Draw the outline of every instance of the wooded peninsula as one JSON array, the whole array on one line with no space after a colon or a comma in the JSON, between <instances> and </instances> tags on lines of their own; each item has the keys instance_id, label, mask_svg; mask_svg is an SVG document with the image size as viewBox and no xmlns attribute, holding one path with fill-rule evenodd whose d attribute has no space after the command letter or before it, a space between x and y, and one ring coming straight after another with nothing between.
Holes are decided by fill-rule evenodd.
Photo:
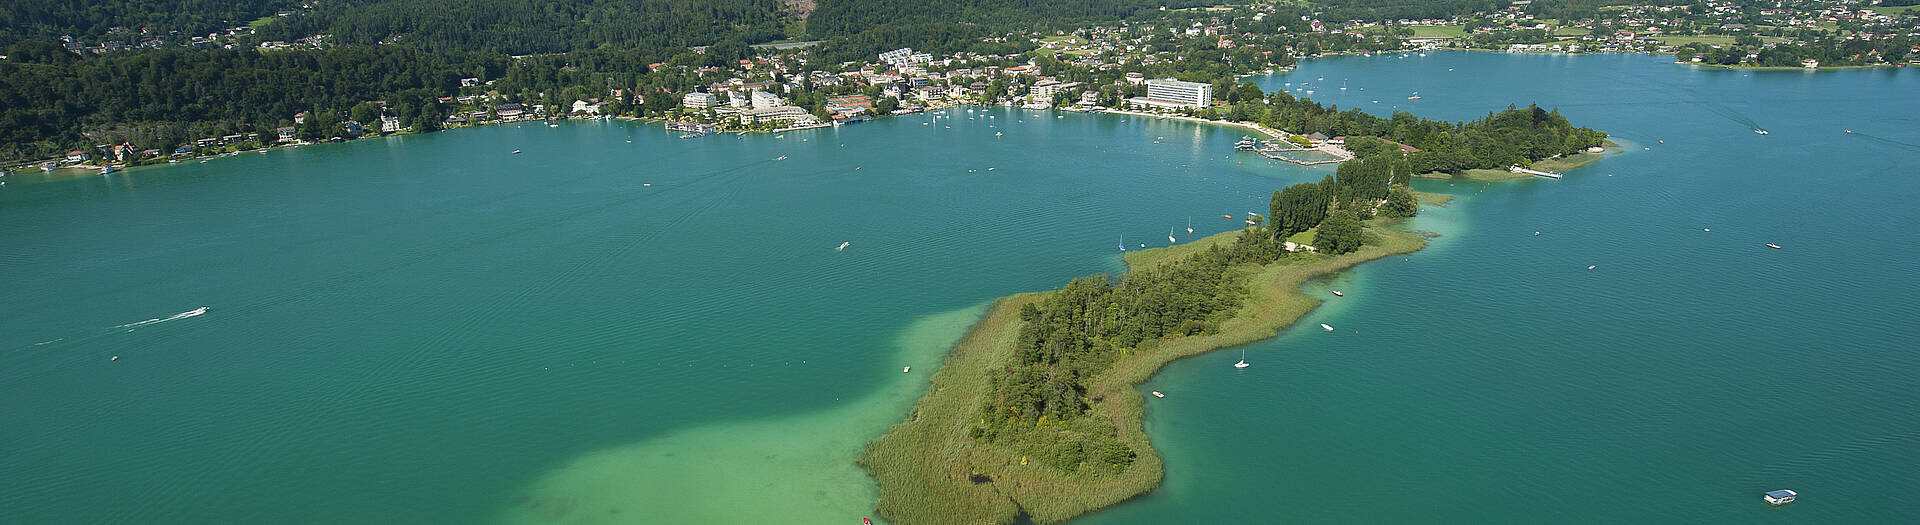
<instances>
[{"instance_id":1,"label":"wooded peninsula","mask_svg":"<svg viewBox=\"0 0 1920 525\"><path fill-rule=\"evenodd\" d=\"M1434 167L1400 148L1360 146L1360 156L1321 181L1296 184L1274 192L1266 220L1187 244L1129 253L1125 276L1095 275L1076 279L1059 289L1002 298L953 350L908 418L870 445L860 461L880 483L879 514L900 523L1012 523L1023 517L1042 523L1060 522L1153 490L1163 477L1162 464L1143 431L1144 407L1137 386L1174 359L1271 338L1321 302L1298 292L1305 281L1377 258L1417 251L1426 239L1406 226L1420 203L1406 183L1410 176ZM1477 122L1455 124L1434 132L1460 135L1480 156L1521 164L1580 152L1604 139L1605 133L1572 126L1554 113L1532 107L1505 110Z\"/></svg>"}]
</instances>

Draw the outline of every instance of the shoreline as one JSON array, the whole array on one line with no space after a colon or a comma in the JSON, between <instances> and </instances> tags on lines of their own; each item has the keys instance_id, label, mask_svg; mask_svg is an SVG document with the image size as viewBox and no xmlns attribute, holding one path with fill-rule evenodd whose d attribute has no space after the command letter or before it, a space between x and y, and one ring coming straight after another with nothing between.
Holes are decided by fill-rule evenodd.
<instances>
[{"instance_id":1,"label":"shoreline","mask_svg":"<svg viewBox=\"0 0 1920 525\"><path fill-rule=\"evenodd\" d=\"M1247 302L1213 334L1162 339L1158 348L1121 359L1091 382L1087 394L1092 406L1085 417L1110 421L1118 438L1137 453L1134 463L1118 475L1084 479L1039 464L1027 465L1024 456L976 444L966 435L982 397L988 394L987 373L1014 356L1021 306L1044 299L1050 292L1026 292L997 299L988 312L949 353L925 393L904 420L870 443L859 461L875 479L882 493L875 510L888 520L901 523L950 522L1011 523L1023 516L1040 523L1060 522L1117 504L1157 489L1164 476L1163 461L1144 430L1145 399L1138 387L1174 360L1270 339L1291 326L1323 301L1301 291L1306 282L1381 258L1415 252L1427 245L1424 236L1404 228L1406 220L1368 220L1366 231L1378 241L1350 254L1284 260L1249 268ZM1244 230L1234 230L1180 245L1127 254L1129 270L1178 258L1217 243L1230 242Z\"/></svg>"},{"instance_id":2,"label":"shoreline","mask_svg":"<svg viewBox=\"0 0 1920 525\"><path fill-rule=\"evenodd\" d=\"M1604 142L1604 151L1597 153L1584 152L1566 156L1540 160L1532 163L1530 169L1561 174L1601 160L1606 157L1624 152L1625 148L1610 139ZM1432 172L1414 175L1415 178L1420 178L1444 180L1459 179L1482 181L1505 181L1538 178L1532 174L1519 173L1498 169L1468 169L1457 175L1443 172Z\"/></svg>"},{"instance_id":3,"label":"shoreline","mask_svg":"<svg viewBox=\"0 0 1920 525\"><path fill-rule=\"evenodd\" d=\"M1211 120L1181 115L1166 115L1113 108L1109 108L1099 112L1104 113L1170 120L1179 120L1204 124L1209 124L1250 129L1267 135L1273 139L1284 139L1283 132L1270 129L1258 124L1221 120Z\"/></svg>"}]
</instances>

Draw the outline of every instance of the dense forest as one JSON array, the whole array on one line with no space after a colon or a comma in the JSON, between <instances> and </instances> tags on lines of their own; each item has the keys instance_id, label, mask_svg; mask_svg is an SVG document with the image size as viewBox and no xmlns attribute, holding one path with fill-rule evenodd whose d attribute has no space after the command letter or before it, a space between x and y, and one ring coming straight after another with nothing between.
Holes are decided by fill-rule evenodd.
<instances>
[{"instance_id":1,"label":"dense forest","mask_svg":"<svg viewBox=\"0 0 1920 525\"><path fill-rule=\"evenodd\" d=\"M299 4L299 0L11 0L0 3L0 48L28 38L51 39L68 35L79 41L99 41L109 38L112 28L122 28L130 37L146 30L148 35L159 37L176 32L192 35L202 35L230 27L241 26Z\"/></svg>"},{"instance_id":2,"label":"dense forest","mask_svg":"<svg viewBox=\"0 0 1920 525\"><path fill-rule=\"evenodd\" d=\"M1296 98L1283 91L1261 98L1259 88L1248 82L1233 89L1229 107L1207 109L1204 116L1256 123L1303 134L1318 132L1331 136L1361 136L1382 138L1419 149L1407 158L1414 173L1442 172L1458 173L1471 169L1502 169L1514 165L1529 165L1534 161L1577 152L1604 143L1606 133L1572 125L1556 111L1531 106L1498 112L1476 121L1457 123L1425 119L1405 112L1395 112L1391 118L1382 118L1353 108L1342 112L1337 106L1328 107L1308 99ZM1377 192L1384 196L1384 185Z\"/></svg>"},{"instance_id":3,"label":"dense forest","mask_svg":"<svg viewBox=\"0 0 1920 525\"><path fill-rule=\"evenodd\" d=\"M0 62L0 146L0 159L40 155L77 144L130 142L145 147L160 147L199 137L265 131L279 125L290 125L293 114L318 109L343 109L365 101L385 99L401 114L433 107L432 99L455 91L462 77L497 78L505 74L511 61L505 56L474 53L427 53L405 46L350 47L324 51L260 52L252 49L199 51L166 49L130 55L84 59L41 41L25 41L10 47L10 60Z\"/></svg>"},{"instance_id":4,"label":"dense forest","mask_svg":"<svg viewBox=\"0 0 1920 525\"><path fill-rule=\"evenodd\" d=\"M1127 19L1146 11L1157 11L1162 7L1177 9L1226 3L1218 0L1069 0L1038 2L1025 0L937 0L913 2L874 0L818 0L816 8L806 20L809 34L824 36L856 34L874 27L895 24L951 23L956 22L1006 29L1071 29L1091 23L1102 23Z\"/></svg>"},{"instance_id":5,"label":"dense forest","mask_svg":"<svg viewBox=\"0 0 1920 525\"><path fill-rule=\"evenodd\" d=\"M1263 235L1242 235L1239 242L1221 246L1173 262L1133 270L1116 284L1106 274L1077 279L1037 304L1023 306L1015 360L990 376L991 393L979 408L979 422L968 431L973 438L1010 449L1061 471L1103 475L1117 473L1129 466L1137 454L1114 435L1111 424L1103 419L1086 417L1091 407L1086 385L1124 356L1154 350L1163 338L1211 333L1235 314L1247 292L1245 263L1269 263L1284 254Z\"/></svg>"},{"instance_id":6,"label":"dense forest","mask_svg":"<svg viewBox=\"0 0 1920 525\"><path fill-rule=\"evenodd\" d=\"M1248 264L1268 264L1286 256L1312 257L1284 250L1282 242L1298 233L1314 230L1314 244L1322 254L1352 253L1368 242L1363 221L1378 216L1402 218L1416 214L1419 206L1407 184L1424 162L1519 163L1577 151L1604 140L1604 133L1573 127L1557 113L1535 107L1511 108L1472 122L1444 123L1401 114L1392 119L1371 119L1323 109L1312 111L1281 92L1265 98L1254 91L1237 95L1248 104L1271 104L1267 109L1298 110L1307 120L1333 114L1322 126L1352 129L1351 149L1358 155L1321 181L1294 184L1273 193L1266 222L1227 244L1217 245L1184 259L1132 271L1116 283L1106 274L1082 278L1023 308L1015 361L991 375L990 392L969 435L1064 471L1097 474L1122 472L1136 456L1100 419L1087 417L1093 404L1086 386L1115 362L1135 352L1153 352L1163 339L1211 333L1236 313L1244 297ZM1427 160L1376 137L1434 146Z\"/></svg>"},{"instance_id":7,"label":"dense forest","mask_svg":"<svg viewBox=\"0 0 1920 525\"><path fill-rule=\"evenodd\" d=\"M329 2L310 15L291 17L261 30L272 40L293 40L308 34L330 34L335 44L358 45L399 42L430 50L467 50L494 51L515 55L562 52L600 48L651 49L710 45L728 39L754 43L785 38L787 21L779 11L776 0L338 0Z\"/></svg>"},{"instance_id":8,"label":"dense forest","mask_svg":"<svg viewBox=\"0 0 1920 525\"><path fill-rule=\"evenodd\" d=\"M1823 66L1871 65L1879 62L1874 56L1891 57L1897 59L1908 57L1911 49L1920 45L1920 39L1912 36L1896 36L1872 40L1825 37L1818 38L1805 45L1788 43L1768 45L1758 36L1744 35L1737 38L1734 45L1716 46L1703 43L1688 44L1675 52L1676 60L1685 62L1697 57L1706 64L1772 67L1801 67L1804 60L1816 60Z\"/></svg>"}]
</instances>

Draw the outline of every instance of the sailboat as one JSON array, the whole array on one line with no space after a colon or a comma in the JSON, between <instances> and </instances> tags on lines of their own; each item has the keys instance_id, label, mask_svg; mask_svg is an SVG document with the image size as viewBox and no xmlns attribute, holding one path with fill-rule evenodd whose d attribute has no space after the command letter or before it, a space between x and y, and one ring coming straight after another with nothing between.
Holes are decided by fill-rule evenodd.
<instances>
[{"instance_id":1,"label":"sailboat","mask_svg":"<svg viewBox=\"0 0 1920 525\"><path fill-rule=\"evenodd\" d=\"M1245 352L1244 347L1242 351L1242 356L1241 360L1233 365L1236 368L1245 368L1251 365L1244 360Z\"/></svg>"},{"instance_id":2,"label":"sailboat","mask_svg":"<svg viewBox=\"0 0 1920 525\"><path fill-rule=\"evenodd\" d=\"M1417 100L1421 98L1418 94L1417 90L1410 96L1406 98L1409 100Z\"/></svg>"},{"instance_id":3,"label":"sailboat","mask_svg":"<svg viewBox=\"0 0 1920 525\"><path fill-rule=\"evenodd\" d=\"M1168 239L1170 244L1177 242L1173 235L1174 228L1170 227Z\"/></svg>"},{"instance_id":4,"label":"sailboat","mask_svg":"<svg viewBox=\"0 0 1920 525\"><path fill-rule=\"evenodd\" d=\"M1189 234L1193 232L1193 228L1191 226L1191 217L1189 217L1189 224L1186 230Z\"/></svg>"},{"instance_id":5,"label":"sailboat","mask_svg":"<svg viewBox=\"0 0 1920 525\"><path fill-rule=\"evenodd\" d=\"M1124 241L1124 237L1122 234L1119 239L1119 248L1121 252L1125 251Z\"/></svg>"}]
</instances>

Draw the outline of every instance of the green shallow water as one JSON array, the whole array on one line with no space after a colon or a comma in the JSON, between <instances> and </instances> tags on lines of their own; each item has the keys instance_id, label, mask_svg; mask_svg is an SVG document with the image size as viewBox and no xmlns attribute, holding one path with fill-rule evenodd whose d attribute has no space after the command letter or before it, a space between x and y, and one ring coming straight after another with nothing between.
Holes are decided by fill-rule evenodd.
<instances>
[{"instance_id":1,"label":"green shallow water","mask_svg":"<svg viewBox=\"0 0 1920 525\"><path fill-rule=\"evenodd\" d=\"M1119 267L1116 236L1155 246L1227 230L1278 187L1328 174L1230 151L1242 131L1134 118L979 109L786 135L679 139L653 126L612 122L490 128L308 147L101 176L8 178L0 203L0 447L0 522L849 523L870 513L876 489L853 462L863 444L903 417L948 348L993 298ZM1252 368L1235 372L1226 353L1179 361L1144 386L1170 395L1150 402L1148 429L1167 460L1167 484L1151 495L1085 518L1086 522L1724 522L1899 523L1915 514L1920 359L1914 355L1916 186L1920 74L1909 71L1747 73L1693 70L1650 57L1433 53L1426 57L1355 57L1316 61L1263 83L1314 82L1319 100L1385 113L1397 106L1434 118L1471 119L1516 101L1560 107L1574 121L1612 132L1631 150L1553 181L1418 184L1457 197L1417 223L1443 236L1407 260L1379 261L1309 289L1346 291L1279 338L1248 347ZM1759 490L1800 489L1805 501L1777 511L1758 503Z\"/></svg>"}]
</instances>

